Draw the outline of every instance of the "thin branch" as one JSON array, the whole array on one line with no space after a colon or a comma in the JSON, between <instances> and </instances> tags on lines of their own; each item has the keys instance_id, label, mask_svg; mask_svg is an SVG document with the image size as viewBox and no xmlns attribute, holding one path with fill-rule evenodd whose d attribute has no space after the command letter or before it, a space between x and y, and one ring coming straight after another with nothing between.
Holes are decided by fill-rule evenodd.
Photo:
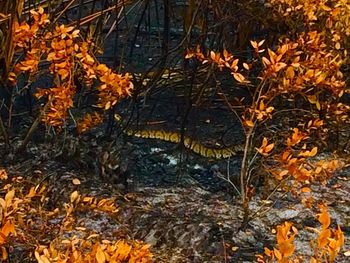
<instances>
[{"instance_id":1,"label":"thin branch","mask_svg":"<svg viewBox=\"0 0 350 263\"><path fill-rule=\"evenodd\" d=\"M52 99L45 104L45 105L29 129L24 139L21 144L18 148L16 152L23 152L31 139L34 132L39 124L42 117L45 113L52 101Z\"/></svg>"}]
</instances>

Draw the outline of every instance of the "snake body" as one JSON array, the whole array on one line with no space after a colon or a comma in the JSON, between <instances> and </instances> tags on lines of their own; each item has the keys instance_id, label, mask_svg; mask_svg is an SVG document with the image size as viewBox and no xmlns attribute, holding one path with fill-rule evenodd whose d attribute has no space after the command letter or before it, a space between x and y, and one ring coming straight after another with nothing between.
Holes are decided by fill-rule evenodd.
<instances>
[{"instance_id":1,"label":"snake body","mask_svg":"<svg viewBox=\"0 0 350 263\"><path fill-rule=\"evenodd\" d=\"M243 151L243 147L240 145L230 147L220 148L213 148L205 146L199 142L194 140L187 136L183 136L183 144L185 148L189 149L195 153L202 156L207 158L224 159L237 155L237 153ZM124 133L130 136L139 137L137 138L157 139L163 141L175 143L181 143L181 133L177 132L172 132L160 130L142 130L124 129Z\"/></svg>"}]
</instances>

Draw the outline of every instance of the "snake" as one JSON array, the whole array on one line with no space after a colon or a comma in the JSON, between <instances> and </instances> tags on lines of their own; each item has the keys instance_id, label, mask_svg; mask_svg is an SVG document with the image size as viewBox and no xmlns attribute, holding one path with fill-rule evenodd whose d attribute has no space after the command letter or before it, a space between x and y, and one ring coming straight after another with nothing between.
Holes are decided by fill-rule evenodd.
<instances>
[{"instance_id":1,"label":"snake","mask_svg":"<svg viewBox=\"0 0 350 263\"><path fill-rule=\"evenodd\" d=\"M130 128L124 128L123 133L127 135L139 138L152 139L174 143L183 143L184 147L201 156L206 158L217 159L227 159L237 155L238 153L243 152L243 145L235 145L228 147L220 148L208 147L204 145L198 141L194 140L188 136L184 135L182 137L180 132L173 131L157 130L151 130L145 129L141 130L137 130ZM120 123L120 116L115 115L115 119Z\"/></svg>"}]
</instances>

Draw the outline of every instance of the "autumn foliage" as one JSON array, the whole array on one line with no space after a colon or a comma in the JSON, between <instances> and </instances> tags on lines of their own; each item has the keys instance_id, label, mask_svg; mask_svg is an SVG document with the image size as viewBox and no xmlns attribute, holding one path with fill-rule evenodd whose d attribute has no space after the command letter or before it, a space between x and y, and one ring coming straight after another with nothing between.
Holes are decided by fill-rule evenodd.
<instances>
[{"instance_id":1,"label":"autumn foliage","mask_svg":"<svg viewBox=\"0 0 350 263\"><path fill-rule=\"evenodd\" d=\"M337 160L323 161L312 161L319 150L319 146L312 146L317 138L322 138L323 145L328 145L327 134L335 125L344 125L349 123L349 116L350 106L339 102L339 98L349 92L342 69L348 63L349 9L349 5L344 1L322 1L318 4L314 1L276 1L267 1L274 17L286 19L286 24L291 27L291 36L281 36L278 44L274 49L264 46L265 40L255 41L250 41L254 57L248 61L243 61L239 58L225 49L221 52L211 51L207 53L203 52L200 46L193 50L188 50L186 58L199 60L203 64L212 64L220 71L230 73L238 84L246 88L251 94L251 103L240 105L225 98L226 103L231 110L238 106L242 106L243 110L235 113L240 119L245 132L245 152L241 168L241 176L240 180L242 201L246 213L245 220L248 219L249 186L251 177L250 172L251 164L256 158L255 150L269 161L261 161L270 164L265 166L268 172L280 181L289 178L302 184L307 185L316 180L325 182L341 165ZM309 105L305 111L304 120L294 124L302 127L292 127L292 134L283 138L268 138L264 137L260 147L254 147L255 141L254 135L261 129L267 126L275 116L283 112L292 112L299 109L292 106L298 104ZM258 70L258 77L252 70ZM281 98L284 103L280 104Z\"/></svg>"},{"instance_id":2,"label":"autumn foliage","mask_svg":"<svg viewBox=\"0 0 350 263\"><path fill-rule=\"evenodd\" d=\"M83 196L76 191L72 192L68 202L61 207L55 208L51 211L44 209L44 203L47 198L47 186L38 184L29 188L23 177L14 177L10 180L5 170L1 170L0 178L0 182L5 184L2 190L5 191L5 195L0 197L1 224L0 233L0 257L4 262L8 257L8 253L13 250L14 243L21 243L26 246L31 243L35 246L29 253L33 255L39 263L44 263L55 262L59 263L70 262L94 262L99 263L110 262L119 263L123 262L138 263L152 262L152 254L149 249L150 246L138 241L128 241L123 239L111 240L101 239L98 233L89 233L87 229L82 227L77 226L75 213L82 210L93 212L111 214L109 215L117 214L119 210L115 203L115 199L99 199L95 197L87 196ZM58 236L52 236L52 240L45 245L42 240L49 238L53 227L60 232ZM70 240L64 237L70 234L74 229L78 230ZM54 226L49 223L58 218L61 224ZM72 183L79 184L79 180L75 179ZM37 234L38 229L43 234Z\"/></svg>"},{"instance_id":3,"label":"autumn foliage","mask_svg":"<svg viewBox=\"0 0 350 263\"><path fill-rule=\"evenodd\" d=\"M72 26L58 25L54 26L54 30L49 30L50 26L50 21L48 15L44 13L44 9L40 7L38 11L31 10L32 23L23 22L14 24L14 45L16 52L24 52L24 59L16 63L9 79L13 86L16 84L16 80L19 75L26 73L26 77L29 84L41 76L43 72L39 71L39 66L45 62L49 62L48 72L52 77L54 86L47 88L37 88L35 95L36 99L46 98L46 104L43 109L42 120L47 125L60 129L67 122L68 112L74 105L74 100L77 93L77 87L74 80L78 78L85 83L85 88L90 89L95 88L98 92L98 107L103 110L108 110L115 106L118 101L126 96L130 96L133 86L129 76L115 73L104 64L99 64L93 55L93 43L89 40L83 41L79 35L79 31ZM92 126L101 123L101 118L97 112L88 115L82 119L82 123L78 125L78 132L86 131L88 125ZM93 87L93 82L96 80L100 81L97 87ZM93 121L91 116L94 116Z\"/></svg>"},{"instance_id":4,"label":"autumn foliage","mask_svg":"<svg viewBox=\"0 0 350 263\"><path fill-rule=\"evenodd\" d=\"M138 242L131 242L129 243L124 240L121 240L113 242L108 240L104 240L101 242L94 242L91 238L87 240L75 239L71 240L62 240L60 244L54 245L59 242L53 242L48 246L39 246L34 253L38 263L55 262L59 263L68 262L79 262L83 263L94 262L98 263L111 262L118 263L125 262L134 263L143 262L141 263L151 262L152 255L149 250L149 246Z\"/></svg>"},{"instance_id":5,"label":"autumn foliage","mask_svg":"<svg viewBox=\"0 0 350 263\"><path fill-rule=\"evenodd\" d=\"M296 1L272 0L267 2L274 19L283 19L290 30L289 34L281 37L275 48L265 47L265 40L250 40L253 58L245 61L227 50L204 52L200 46L187 52L186 58L199 60L202 64L209 64L216 67L218 71L230 73L237 84L245 88L251 96L248 104L233 101L221 94L228 107L239 117L245 132L245 151L241 167L240 183L242 202L245 213L244 222L249 220L249 209L252 163L257 162L264 167L268 177L275 179L275 189L282 189L299 197L301 193L307 193L311 191L310 185L317 182L325 184L343 164L337 158L326 160L316 160L316 156L323 147L329 145L329 132L336 127L349 124L350 105L340 103L340 98L350 91L346 84L346 77L342 70L348 66L349 30L349 3L345 1ZM319 218L323 228L319 234L317 251L311 262L320 262L327 256L329 262L333 262L335 257L343 243L344 238L340 228L333 230L328 229L329 224L325 224L325 219L329 218L326 208L322 206ZM291 224L287 222L277 227L277 249L265 251L268 256L280 262L300 262L288 259L294 252L293 241L298 231ZM305 110L304 117L294 121L290 120L293 125L288 133L284 132L273 137L254 138L261 130L268 129L275 116L288 112L295 113L299 110ZM310 196L301 200L306 206L310 207L314 199ZM240 105L244 110L233 110ZM301 109L295 105L305 105ZM262 158L257 158L258 153ZM323 239L324 234L328 237ZM257 76L254 72L259 72Z\"/></svg>"},{"instance_id":6,"label":"autumn foliage","mask_svg":"<svg viewBox=\"0 0 350 263\"><path fill-rule=\"evenodd\" d=\"M321 224L321 229L309 229L317 233L317 239L310 241L310 245L314 254L310 258L309 262L313 263L322 262L334 262L336 257L344 243L344 235L339 226L335 229L329 228L331 221L328 212L327 206L323 205L320 205L321 212L317 215L319 223ZM257 255L257 261L261 263L268 262L275 262L274 259L280 263L305 262L303 256L295 254L296 247L295 249L294 241L299 231L289 222L285 222L284 224L277 226L276 235L277 246L271 250L271 249L265 247L264 255ZM268 259L264 259L265 256Z\"/></svg>"}]
</instances>

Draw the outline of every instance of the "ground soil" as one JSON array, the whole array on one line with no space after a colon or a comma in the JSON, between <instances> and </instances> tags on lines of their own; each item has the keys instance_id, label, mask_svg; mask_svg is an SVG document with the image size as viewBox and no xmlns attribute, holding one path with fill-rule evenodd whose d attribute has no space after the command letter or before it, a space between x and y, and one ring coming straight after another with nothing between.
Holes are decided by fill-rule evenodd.
<instances>
[{"instance_id":1,"label":"ground soil","mask_svg":"<svg viewBox=\"0 0 350 263\"><path fill-rule=\"evenodd\" d=\"M150 244L155 257L155 262L255 262L255 254L262 253L265 246L271 248L275 243L275 237L271 230L284 221L290 221L298 228L299 234L295 241L298 253L306 257L312 253L309 243L310 239L315 238L315 233L306 230L306 227L319 227L314 211L306 208L300 203L300 197L278 190L267 203L264 199L263 187L257 187L257 194L251 199L250 208L253 212L259 211L244 229L241 229L242 215L240 199L232 185L219 178L218 174L226 174L229 166L232 182L237 183L241 157L237 156L229 160L209 160L185 150L174 149L174 145L170 143L141 139L129 138L127 143L113 144L117 147L123 147L121 152L128 156L121 158L128 163L129 176L127 188L121 188L105 178L100 176L97 170L78 159L72 158L68 161L59 154L62 144L30 143L26 154L14 156L12 160L4 159L4 165L10 176L22 176L32 183L41 182L48 186L48 196L47 208L61 207L69 198L70 193L76 190L85 195L107 198L115 197L119 208L117 217L94 213L78 213L79 223L92 232L100 234L103 239L112 239L125 238L142 240ZM316 202L322 201L328 204L332 220L332 226L340 225L345 234L346 242L343 252L349 249L350 243L350 167L345 165L342 171L338 172L328 185L315 184L312 188L312 194ZM91 153L101 151L96 145L102 139L88 135L87 139L79 141L80 151L85 147L92 160L99 159ZM348 262L348 258L341 253L335 262ZM81 185L72 185L72 178L79 178ZM15 251L27 253L18 246ZM319 158L331 158L326 153ZM52 220L52 229L58 223ZM349 160L348 155L343 161ZM101 134L97 131L92 134Z\"/></svg>"}]
</instances>

